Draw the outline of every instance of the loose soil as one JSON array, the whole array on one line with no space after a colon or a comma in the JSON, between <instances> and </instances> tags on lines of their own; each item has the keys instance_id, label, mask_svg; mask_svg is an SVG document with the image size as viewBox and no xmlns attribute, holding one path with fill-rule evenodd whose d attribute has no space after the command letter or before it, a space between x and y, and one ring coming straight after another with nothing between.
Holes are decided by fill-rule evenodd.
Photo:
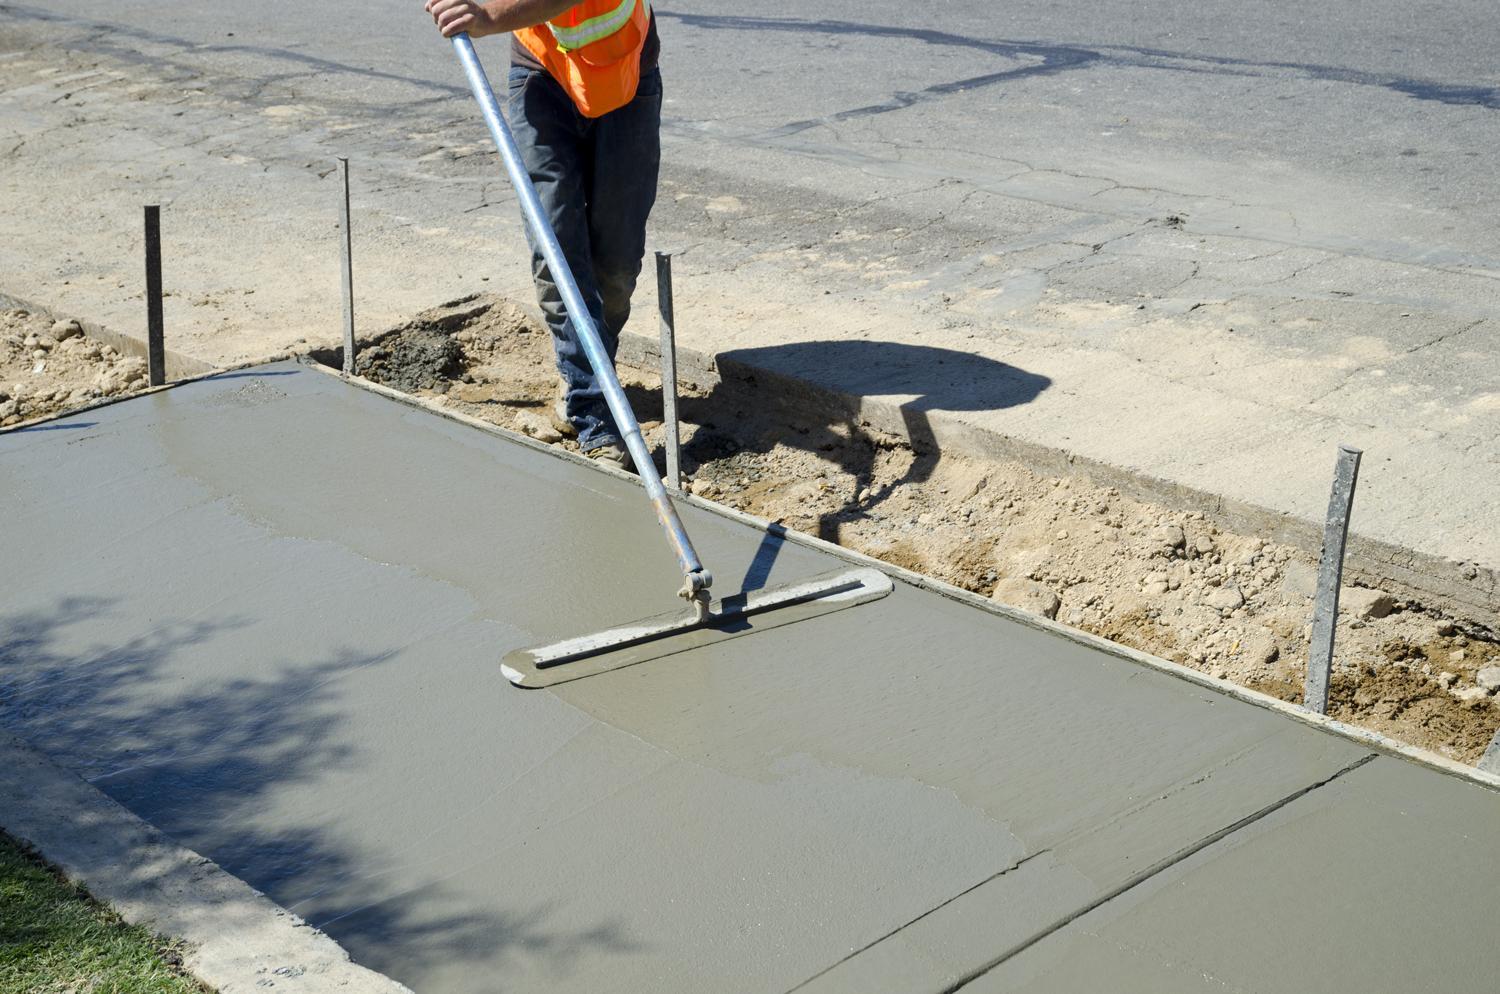
<instances>
[{"instance_id":1,"label":"loose soil","mask_svg":"<svg viewBox=\"0 0 1500 994\"><path fill-rule=\"evenodd\" d=\"M1296 549L1223 529L1205 516L1131 499L1081 478L1042 477L1022 466L915 450L907 441L843 418L793 422L764 417L741 394L684 382L680 387L684 470L694 493L807 533L1287 701L1301 702L1316 563ZM1441 606L1404 602L1371 590L1344 590L1329 715L1472 765L1500 727L1500 702L1478 682L1481 669L1500 665L1500 647L1485 626L1443 613ZM547 443L575 449L547 423L557 381L548 334L508 301L477 296L423 314L360 351L361 374ZM622 381L661 466L660 384L654 371L621 366Z\"/></svg>"},{"instance_id":2,"label":"loose soil","mask_svg":"<svg viewBox=\"0 0 1500 994\"><path fill-rule=\"evenodd\" d=\"M52 321L24 310L0 310L0 427L9 427L147 387L147 367L144 359L125 356L83 334L76 321Z\"/></svg>"}]
</instances>

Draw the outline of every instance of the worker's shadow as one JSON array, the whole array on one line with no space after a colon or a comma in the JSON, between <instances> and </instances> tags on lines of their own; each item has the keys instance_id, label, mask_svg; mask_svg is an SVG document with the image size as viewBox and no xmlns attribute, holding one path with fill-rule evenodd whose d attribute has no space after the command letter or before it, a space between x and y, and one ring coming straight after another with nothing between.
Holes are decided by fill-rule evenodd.
<instances>
[{"instance_id":1,"label":"worker's shadow","mask_svg":"<svg viewBox=\"0 0 1500 994\"><path fill-rule=\"evenodd\" d=\"M779 443L799 448L834 462L855 478L855 491L863 497L835 511L819 514L815 530L819 537L836 542L840 524L867 515L902 485L929 479L941 455L931 416L936 412L997 411L1029 403L1052 384L1050 378L974 354L943 348L879 341L843 340L806 342L731 351L716 356L721 380L706 397L685 397L680 404L684 420L703 426L683 449L683 471L695 475L702 465L733 456L737 451L766 452ZM912 456L900 476L877 482L877 468L882 449L890 445L889 435L867 423L860 406L864 398L879 398L897 407ZM653 418L660 418L660 397L635 395Z\"/></svg>"}]
</instances>

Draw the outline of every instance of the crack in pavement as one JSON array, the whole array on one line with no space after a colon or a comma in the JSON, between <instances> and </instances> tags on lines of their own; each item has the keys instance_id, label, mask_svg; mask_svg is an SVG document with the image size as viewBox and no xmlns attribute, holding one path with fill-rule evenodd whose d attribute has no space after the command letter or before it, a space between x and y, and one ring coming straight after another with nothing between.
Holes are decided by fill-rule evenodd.
<instances>
[{"instance_id":1,"label":"crack in pavement","mask_svg":"<svg viewBox=\"0 0 1500 994\"><path fill-rule=\"evenodd\" d=\"M1457 330L1439 335L1431 340L1412 347L1405 350L1404 354L1409 355L1463 335L1484 323L1488 319L1478 319Z\"/></svg>"}]
</instances>

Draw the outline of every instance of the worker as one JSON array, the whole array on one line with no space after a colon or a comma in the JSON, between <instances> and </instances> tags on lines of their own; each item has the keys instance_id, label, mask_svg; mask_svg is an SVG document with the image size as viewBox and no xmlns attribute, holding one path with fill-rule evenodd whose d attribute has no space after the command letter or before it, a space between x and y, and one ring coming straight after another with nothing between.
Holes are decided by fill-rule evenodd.
<instances>
[{"instance_id":1,"label":"worker","mask_svg":"<svg viewBox=\"0 0 1500 994\"><path fill-rule=\"evenodd\" d=\"M507 116L525 164L605 348L613 361L643 261L647 220L655 201L660 157L661 80L657 64L659 42L649 0L426 0L425 8L445 38L465 31L473 38L511 32ZM577 439L581 450L592 458L628 470L630 458L547 265L528 228L538 300L552 336L560 383L550 417L558 431Z\"/></svg>"}]
</instances>

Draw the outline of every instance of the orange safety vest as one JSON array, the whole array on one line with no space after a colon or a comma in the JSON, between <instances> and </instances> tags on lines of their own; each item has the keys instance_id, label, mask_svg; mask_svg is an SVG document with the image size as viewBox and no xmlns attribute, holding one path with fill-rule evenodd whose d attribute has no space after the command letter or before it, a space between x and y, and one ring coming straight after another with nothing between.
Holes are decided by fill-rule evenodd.
<instances>
[{"instance_id":1,"label":"orange safety vest","mask_svg":"<svg viewBox=\"0 0 1500 994\"><path fill-rule=\"evenodd\" d=\"M640 78L640 56L648 35L650 23L650 0L583 0L553 20L514 32L523 45L567 92L582 114L595 119L632 101L636 94Z\"/></svg>"}]
</instances>

